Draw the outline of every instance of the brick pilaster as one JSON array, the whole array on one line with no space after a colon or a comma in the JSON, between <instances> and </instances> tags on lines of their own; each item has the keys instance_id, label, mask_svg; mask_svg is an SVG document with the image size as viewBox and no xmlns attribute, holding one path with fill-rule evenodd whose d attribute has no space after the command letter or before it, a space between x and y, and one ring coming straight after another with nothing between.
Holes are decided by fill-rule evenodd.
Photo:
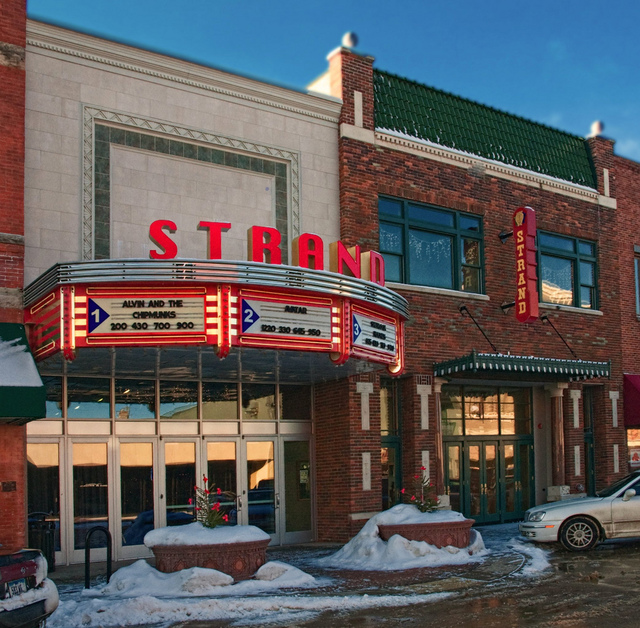
<instances>
[{"instance_id":1,"label":"brick pilaster","mask_svg":"<svg viewBox=\"0 0 640 628\"><path fill-rule=\"evenodd\" d=\"M26 0L4 0L0 5L0 83L2 90L0 101L0 136L2 140L2 149L0 153L0 322L22 322L22 292L24 276L24 168L25 146L25 56L26 34ZM26 427L0 423L0 541L2 553L26 546Z\"/></svg>"}]
</instances>

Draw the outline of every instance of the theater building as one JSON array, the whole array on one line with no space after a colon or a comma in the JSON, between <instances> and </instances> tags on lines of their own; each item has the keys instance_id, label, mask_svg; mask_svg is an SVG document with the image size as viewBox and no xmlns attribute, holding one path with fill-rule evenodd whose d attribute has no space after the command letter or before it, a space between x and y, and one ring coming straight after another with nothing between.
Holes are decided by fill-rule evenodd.
<instances>
[{"instance_id":1,"label":"theater building","mask_svg":"<svg viewBox=\"0 0 640 628\"><path fill-rule=\"evenodd\" d=\"M626 223L638 208L638 165L613 155L613 142L599 135L585 140L375 69L372 58L343 46L329 55L329 70L305 91L296 91L26 19L21 1L14 12L2 14L0 41L9 42L0 74L12 97L1 102L3 131L13 147L0 158L6 185L0 217L1 276L0 347L31 347L32 365L21 366L0 349L0 357L18 376L11 386L0 384L0 508L0 541L10 548L27 545L27 521L43 516L55 524L56 560L67 564L83 561L87 531L98 525L110 530L115 560L148 556L142 540L148 529L191 522L193 487L206 481L225 492L224 506L231 522L259 525L279 544L348 540L371 515L398 502L423 468L443 502L482 523L513 521L535 503L593 491L628 471L627 426L640 425L640 406L624 403L640 367L633 338L638 318L637 243ZM94 535L91 560L105 559L105 539Z\"/></svg>"},{"instance_id":2,"label":"theater building","mask_svg":"<svg viewBox=\"0 0 640 628\"><path fill-rule=\"evenodd\" d=\"M207 482L229 495L224 504L231 522L257 524L272 535L274 544L313 541L329 523L316 504L318 476L339 473L344 497L350 494L355 508L372 512L380 501L379 452L367 438L367 415L358 409L375 373L382 370L391 378L403 372L403 324L408 316L407 302L385 286L381 255L358 247L348 252L339 239L338 119L341 103L334 98L289 90L39 23L27 23L24 185L24 322L46 395L46 417L26 424L27 508L31 520L44 515L55 522L57 560L61 563L83 562L86 532L97 525L110 529L115 559L148 555L141 539L150 528L191 521L193 486ZM105 559L104 537L92 537L92 560ZM351 435L351 413L357 405L359 434ZM13 425L28 421L14 416Z\"/></svg>"}]
</instances>

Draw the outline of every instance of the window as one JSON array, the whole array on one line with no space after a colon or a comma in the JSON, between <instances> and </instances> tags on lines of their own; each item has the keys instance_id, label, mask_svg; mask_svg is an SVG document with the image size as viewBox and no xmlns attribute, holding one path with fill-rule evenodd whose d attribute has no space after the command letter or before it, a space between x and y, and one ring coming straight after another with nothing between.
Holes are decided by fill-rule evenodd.
<instances>
[{"instance_id":1,"label":"window","mask_svg":"<svg viewBox=\"0 0 640 628\"><path fill-rule=\"evenodd\" d=\"M541 297L542 302L592 309L596 307L596 252L594 243L573 238L546 233L538 232L538 239Z\"/></svg>"},{"instance_id":2,"label":"window","mask_svg":"<svg viewBox=\"0 0 640 628\"><path fill-rule=\"evenodd\" d=\"M441 398L441 412L443 436L456 436L531 435L531 392L529 388L493 387L463 387L450 385L442 387Z\"/></svg>"},{"instance_id":3,"label":"window","mask_svg":"<svg viewBox=\"0 0 640 628\"><path fill-rule=\"evenodd\" d=\"M380 238L380 251L385 261L385 273L387 280L404 283L465 291L478 293L483 291L482 260L482 219L477 216L396 199L380 197L379 202Z\"/></svg>"}]
</instances>

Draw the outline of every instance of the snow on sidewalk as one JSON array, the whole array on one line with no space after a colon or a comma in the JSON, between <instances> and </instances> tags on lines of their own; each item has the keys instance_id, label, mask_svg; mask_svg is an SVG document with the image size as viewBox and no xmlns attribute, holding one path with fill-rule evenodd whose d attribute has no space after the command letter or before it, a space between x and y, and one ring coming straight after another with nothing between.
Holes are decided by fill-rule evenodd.
<instances>
[{"instance_id":1,"label":"snow on sidewalk","mask_svg":"<svg viewBox=\"0 0 640 628\"><path fill-rule=\"evenodd\" d=\"M153 624L168 625L174 622L190 620L210 621L219 619L257 623L268 617L269 623L281 623L286 625L311 618L324 611L351 611L385 606L390 607L436 601L448 597L448 593L425 595L345 595L320 595L306 596L299 593L300 589L313 589L326 585L329 579L318 579L290 565L275 561L269 562L259 569L254 580L248 580L232 584L233 579L217 570L194 568L168 574L159 572L141 560L131 565L118 570L107 585L82 592L67 600L63 594L59 608L48 620L48 628L122 627ZM276 594L293 587L297 593Z\"/></svg>"}]
</instances>

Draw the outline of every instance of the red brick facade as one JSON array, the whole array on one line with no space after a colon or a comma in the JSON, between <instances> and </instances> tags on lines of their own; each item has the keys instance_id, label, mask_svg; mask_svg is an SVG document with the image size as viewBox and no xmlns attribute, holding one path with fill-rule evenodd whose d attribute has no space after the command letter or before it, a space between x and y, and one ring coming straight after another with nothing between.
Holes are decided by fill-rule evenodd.
<instances>
[{"instance_id":1,"label":"red brick facade","mask_svg":"<svg viewBox=\"0 0 640 628\"><path fill-rule=\"evenodd\" d=\"M516 290L513 240L502 243L498 235L511 229L511 218L515 208L525 205L535 208L539 229L598 242L598 312L594 314L574 308L542 308L580 360L611 361L611 379L569 384L569 389L580 390L587 385L594 385L596 482L600 488L627 471L626 437L623 418L622 370L639 370L634 328L637 323L633 288L633 247L630 241L621 252L620 243L634 232L624 226L628 216L638 208L625 195L638 199L640 166L613 156L613 142L599 136L588 141L601 196L617 198L618 209L611 208L609 200L592 202L512 179L494 177L471 169L393 149L374 141L372 59L342 48L329 59L333 95L344 98L340 144L341 208L341 240L378 250L378 195L418 201L483 217L485 291L490 300L476 299L465 294L393 286L409 301L411 317L406 326L406 379L402 380L403 482L409 482L421 459L421 451L428 449L433 466L429 475L438 479L439 435L434 431L438 402L436 394L429 395L430 430L420 430L419 400L413 381L415 376L433 375L433 364L468 354L473 350L494 352L468 316L462 316L458 307L465 304L501 354L575 359L551 326L539 320L529 324L517 323L512 309L506 316L499 305L514 301ZM584 466L585 455L582 399L578 399L579 425L574 428L571 392L564 390L565 483L576 493L586 478L575 474L575 446L579 447L580 463ZM611 393L619 393L617 427L613 426ZM361 114L354 113L354 91L362 94ZM620 455L616 464L613 458L614 444Z\"/></svg>"},{"instance_id":2,"label":"red brick facade","mask_svg":"<svg viewBox=\"0 0 640 628\"><path fill-rule=\"evenodd\" d=\"M3 149L0 154L0 322L22 322L22 311L20 295L23 284L24 256L24 166L25 144L25 71L24 56L26 40L26 0L11 0L0 5L0 83L2 87L2 97L0 101L0 133ZM0 423L0 514L0 534L1 552L11 551L26 546L26 427Z\"/></svg>"}]
</instances>

